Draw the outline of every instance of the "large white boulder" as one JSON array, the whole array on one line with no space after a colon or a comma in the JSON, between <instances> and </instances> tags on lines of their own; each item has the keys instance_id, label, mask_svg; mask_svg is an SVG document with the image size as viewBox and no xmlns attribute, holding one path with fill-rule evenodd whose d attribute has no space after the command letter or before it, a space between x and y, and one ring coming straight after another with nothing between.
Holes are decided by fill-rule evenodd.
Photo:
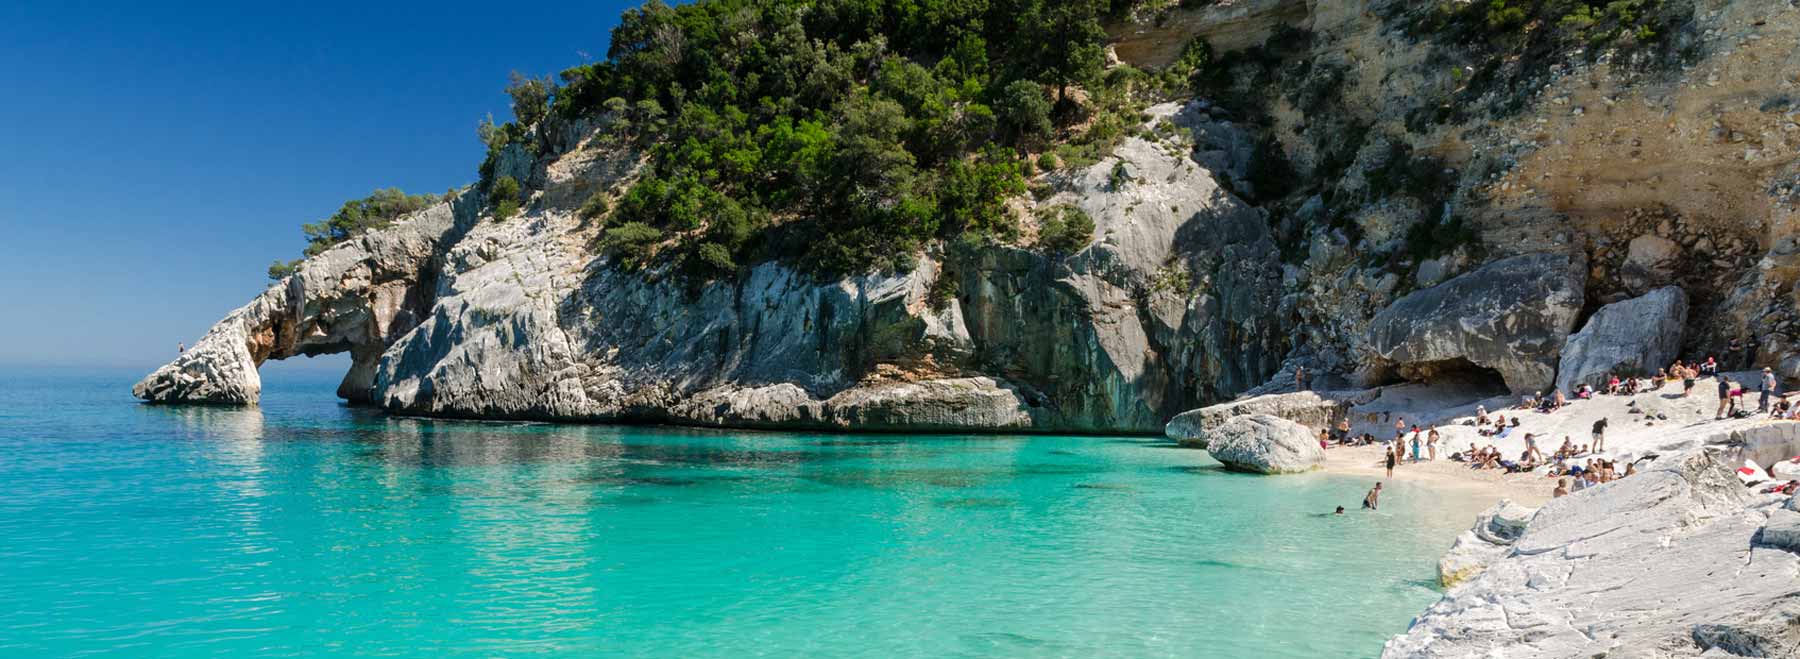
<instances>
[{"instance_id":1,"label":"large white boulder","mask_svg":"<svg viewBox=\"0 0 1800 659\"><path fill-rule=\"evenodd\" d=\"M1315 432L1297 423L1266 414L1254 414L1233 417L1206 431L1204 441L1210 455L1231 469L1267 474L1298 473L1321 467L1325 459L1324 451L1319 445Z\"/></svg>"},{"instance_id":2,"label":"large white boulder","mask_svg":"<svg viewBox=\"0 0 1800 659\"><path fill-rule=\"evenodd\" d=\"M1582 383L1600 386L1610 372L1649 373L1673 361L1677 356L1687 315L1688 301L1685 292L1677 286L1665 286L1638 297L1602 306L1578 333L1571 335L1563 350L1557 377L1557 387L1567 391Z\"/></svg>"},{"instance_id":3,"label":"large white boulder","mask_svg":"<svg viewBox=\"0 0 1800 659\"><path fill-rule=\"evenodd\" d=\"M1351 406L1371 401L1378 390L1339 393L1306 391L1255 396L1187 411L1176 416L1165 425L1164 434L1182 445L1194 448L1206 448L1204 440L1207 429L1214 428L1233 417L1256 414L1274 416L1310 427L1315 434L1318 429L1327 428L1348 413Z\"/></svg>"},{"instance_id":4,"label":"large white boulder","mask_svg":"<svg viewBox=\"0 0 1800 659\"><path fill-rule=\"evenodd\" d=\"M1582 258L1539 252L1497 260L1436 286L1410 293L1377 314L1369 324L1366 346L1370 353L1363 377L1380 381L1395 373L1410 379L1429 379L1441 370L1455 370L1472 365L1495 370L1514 392L1537 391L1551 385L1563 345L1577 318L1584 299L1585 263Z\"/></svg>"}]
</instances>

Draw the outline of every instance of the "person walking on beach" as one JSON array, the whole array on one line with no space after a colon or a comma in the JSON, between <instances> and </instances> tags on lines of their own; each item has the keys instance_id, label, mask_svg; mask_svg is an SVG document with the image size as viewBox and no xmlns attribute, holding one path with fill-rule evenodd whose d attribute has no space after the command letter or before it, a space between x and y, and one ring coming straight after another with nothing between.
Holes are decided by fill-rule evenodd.
<instances>
[{"instance_id":1,"label":"person walking on beach","mask_svg":"<svg viewBox=\"0 0 1800 659\"><path fill-rule=\"evenodd\" d=\"M1608 419L1603 417L1595 422L1592 427L1592 438L1593 442L1591 450L1595 453L1600 453L1604 451L1605 431L1608 425Z\"/></svg>"},{"instance_id":2,"label":"person walking on beach","mask_svg":"<svg viewBox=\"0 0 1800 659\"><path fill-rule=\"evenodd\" d=\"M1371 490L1367 493L1363 502L1363 509L1374 510L1378 510L1378 500L1382 487L1381 482L1377 482Z\"/></svg>"},{"instance_id":3,"label":"person walking on beach","mask_svg":"<svg viewBox=\"0 0 1800 659\"><path fill-rule=\"evenodd\" d=\"M1770 367L1765 367L1762 371L1760 386L1759 406L1758 413L1767 413L1772 398L1775 394L1778 383Z\"/></svg>"}]
</instances>

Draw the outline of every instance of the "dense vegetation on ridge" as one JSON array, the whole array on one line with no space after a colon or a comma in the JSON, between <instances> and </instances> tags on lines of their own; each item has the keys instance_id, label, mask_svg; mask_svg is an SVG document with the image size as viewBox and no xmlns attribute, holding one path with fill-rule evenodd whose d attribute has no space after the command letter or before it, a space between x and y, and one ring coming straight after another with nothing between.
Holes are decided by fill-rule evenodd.
<instances>
[{"instance_id":1,"label":"dense vegetation on ridge","mask_svg":"<svg viewBox=\"0 0 1800 659\"><path fill-rule=\"evenodd\" d=\"M823 275L902 265L907 256L932 241L1017 240L1020 220L1005 202L1026 192L1026 179L1041 167L1081 166L1095 161L1138 124L1144 103L1187 85L1179 72L1156 78L1126 67L1105 71L1103 17L1131 9L1127 2L1016 0L704 0L674 7L655 2L624 13L606 60L562 71L560 84L517 76L509 87L518 121L481 130L490 151L483 172L485 182L502 150L515 144L535 149L529 127L546 118L601 118L609 141L646 148L649 167L618 199L595 198L582 212L607 225L596 247L614 254L628 267L672 260L690 274L715 275L761 259L784 259ZM1069 237L1059 236L1055 249L1068 249Z\"/></svg>"},{"instance_id":2,"label":"dense vegetation on ridge","mask_svg":"<svg viewBox=\"0 0 1800 659\"><path fill-rule=\"evenodd\" d=\"M430 194L410 195L397 188L377 189L367 197L346 202L332 216L314 223L304 224L302 230L308 243L303 253L307 257L315 256L334 246L374 229L385 227L400 217L423 209L451 195L447 193L443 196ZM304 258L285 262L278 260L270 265L267 273L271 279L278 280L291 275Z\"/></svg>"}]
</instances>

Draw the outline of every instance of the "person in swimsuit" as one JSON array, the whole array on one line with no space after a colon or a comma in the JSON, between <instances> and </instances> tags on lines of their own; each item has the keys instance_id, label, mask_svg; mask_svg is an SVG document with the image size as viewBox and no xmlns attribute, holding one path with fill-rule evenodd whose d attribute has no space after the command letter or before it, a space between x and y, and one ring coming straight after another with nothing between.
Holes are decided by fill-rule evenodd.
<instances>
[{"instance_id":1,"label":"person in swimsuit","mask_svg":"<svg viewBox=\"0 0 1800 659\"><path fill-rule=\"evenodd\" d=\"M1369 510L1377 510L1379 495L1382 489L1382 484L1378 481L1373 488L1367 493L1363 502L1363 508Z\"/></svg>"},{"instance_id":2,"label":"person in swimsuit","mask_svg":"<svg viewBox=\"0 0 1800 659\"><path fill-rule=\"evenodd\" d=\"M1415 464L1420 461L1421 453L1421 430L1415 425L1411 439L1410 452L1410 461Z\"/></svg>"},{"instance_id":3,"label":"person in swimsuit","mask_svg":"<svg viewBox=\"0 0 1800 659\"><path fill-rule=\"evenodd\" d=\"M1395 446L1390 446L1386 452L1385 463L1387 477L1391 478L1398 459L1397 453L1399 449L1397 448L1398 442L1395 442Z\"/></svg>"}]
</instances>

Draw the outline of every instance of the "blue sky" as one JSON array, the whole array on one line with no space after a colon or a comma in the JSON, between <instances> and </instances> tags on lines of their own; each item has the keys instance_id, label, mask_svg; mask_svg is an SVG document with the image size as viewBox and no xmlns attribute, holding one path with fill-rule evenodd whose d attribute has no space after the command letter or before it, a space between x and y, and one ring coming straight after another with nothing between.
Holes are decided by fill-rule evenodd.
<instances>
[{"instance_id":1,"label":"blue sky","mask_svg":"<svg viewBox=\"0 0 1800 659\"><path fill-rule=\"evenodd\" d=\"M345 200L391 185L413 192L438 192L474 180L482 152L473 127L485 114L510 118L503 88L510 70L546 75L603 55L618 14L636 2L588 2L570 8L534 3L183 3L160 9L146 3L0 2L0 212L0 365L154 366L170 358L178 341L191 343L219 318L266 288L265 269L272 259L296 257L303 244L299 224L328 216Z\"/></svg>"}]
</instances>

